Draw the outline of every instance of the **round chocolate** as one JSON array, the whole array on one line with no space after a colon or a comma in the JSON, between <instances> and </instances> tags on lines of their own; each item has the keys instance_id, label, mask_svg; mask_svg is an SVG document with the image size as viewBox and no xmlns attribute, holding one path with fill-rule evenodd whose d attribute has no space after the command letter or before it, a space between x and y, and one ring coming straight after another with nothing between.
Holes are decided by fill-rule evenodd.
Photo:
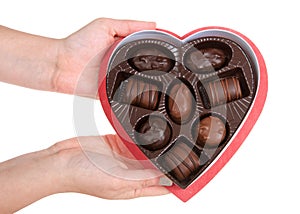
<instances>
[{"instance_id":1,"label":"round chocolate","mask_svg":"<svg viewBox=\"0 0 300 214\"><path fill-rule=\"evenodd\" d=\"M169 142L171 137L171 130L169 125L166 120L158 116L150 116L145 119L140 123L137 124L136 135L139 146L140 145L145 148L149 150L156 150L161 149L166 146Z\"/></svg>"},{"instance_id":2,"label":"round chocolate","mask_svg":"<svg viewBox=\"0 0 300 214\"><path fill-rule=\"evenodd\" d=\"M173 60L164 53L161 51L155 48L141 48L143 49L138 49L135 53L131 54L134 56L130 59L130 64L132 64L135 69L141 72L144 71L153 70L167 72L171 70L173 66Z\"/></svg>"},{"instance_id":3,"label":"round chocolate","mask_svg":"<svg viewBox=\"0 0 300 214\"><path fill-rule=\"evenodd\" d=\"M226 128L225 124L219 117L213 116L209 116L200 120L200 125L199 123L198 129L197 144L201 146L202 147L217 147L221 144L224 139L226 135Z\"/></svg>"},{"instance_id":4,"label":"round chocolate","mask_svg":"<svg viewBox=\"0 0 300 214\"><path fill-rule=\"evenodd\" d=\"M183 83L178 83L173 86L170 91L168 95L167 108L170 116L172 120L179 124L185 123L190 118L191 114L194 109L194 98L189 88Z\"/></svg>"},{"instance_id":5,"label":"round chocolate","mask_svg":"<svg viewBox=\"0 0 300 214\"><path fill-rule=\"evenodd\" d=\"M136 106L152 110L156 109L158 104L159 98L159 91L157 85L134 78L129 78L121 83L120 89L119 96L117 100L120 102L125 103Z\"/></svg>"},{"instance_id":6,"label":"round chocolate","mask_svg":"<svg viewBox=\"0 0 300 214\"><path fill-rule=\"evenodd\" d=\"M223 104L228 103L235 100L240 99L243 97L242 91L238 77L232 76L233 77L229 77L207 83L205 87L208 95L209 100L211 107Z\"/></svg>"},{"instance_id":7,"label":"round chocolate","mask_svg":"<svg viewBox=\"0 0 300 214\"><path fill-rule=\"evenodd\" d=\"M208 72L212 72L221 68L224 67L227 61L227 57L225 53L222 49L214 48L203 48L201 49L196 49L192 51L187 55L186 62L186 66L192 71L198 73L196 72L203 73Z\"/></svg>"},{"instance_id":8,"label":"round chocolate","mask_svg":"<svg viewBox=\"0 0 300 214\"><path fill-rule=\"evenodd\" d=\"M176 143L164 156L164 162L166 169L172 173L177 180L182 181L183 181L196 172L197 170L200 166L200 159L196 153L186 144L182 142L176 142Z\"/></svg>"}]
</instances>

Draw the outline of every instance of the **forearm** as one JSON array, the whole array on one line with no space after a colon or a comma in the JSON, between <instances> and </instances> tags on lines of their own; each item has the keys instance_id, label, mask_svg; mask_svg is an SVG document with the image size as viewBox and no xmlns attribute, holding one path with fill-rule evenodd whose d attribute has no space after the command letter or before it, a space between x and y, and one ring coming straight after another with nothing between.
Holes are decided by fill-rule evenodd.
<instances>
[{"instance_id":1,"label":"forearm","mask_svg":"<svg viewBox=\"0 0 300 214\"><path fill-rule=\"evenodd\" d=\"M60 42L60 40L42 37L25 33L0 26L0 81L35 89L41 90L54 91L55 87L53 82L53 78L55 75L58 51Z\"/></svg>"},{"instance_id":2,"label":"forearm","mask_svg":"<svg viewBox=\"0 0 300 214\"><path fill-rule=\"evenodd\" d=\"M58 165L54 155L50 154L47 150L37 152L28 154L0 163L0 213L12 213L46 196L62 191L62 187L61 183L62 181Z\"/></svg>"}]
</instances>

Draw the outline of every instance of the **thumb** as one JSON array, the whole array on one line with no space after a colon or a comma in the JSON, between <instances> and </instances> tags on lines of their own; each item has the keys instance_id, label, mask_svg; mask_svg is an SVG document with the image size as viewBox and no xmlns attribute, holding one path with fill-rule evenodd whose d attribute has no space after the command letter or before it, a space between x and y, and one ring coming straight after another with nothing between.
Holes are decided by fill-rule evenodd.
<instances>
[{"instance_id":1,"label":"thumb","mask_svg":"<svg viewBox=\"0 0 300 214\"><path fill-rule=\"evenodd\" d=\"M130 174L135 176L135 180L128 180L123 183L126 187L124 190L124 194L126 198L133 198L149 196L155 196L164 195L169 193L169 189L165 188L167 186L171 186L172 185L172 181L164 175L154 176L158 174L157 171L146 169L144 170L126 170L126 173Z\"/></svg>"},{"instance_id":2,"label":"thumb","mask_svg":"<svg viewBox=\"0 0 300 214\"><path fill-rule=\"evenodd\" d=\"M155 29L156 25L156 23L155 22L151 22L132 20L123 20L109 19L105 19L103 20L106 26L112 30L110 32L112 36L117 37L124 37L128 35L137 31L144 30L151 30Z\"/></svg>"}]
</instances>

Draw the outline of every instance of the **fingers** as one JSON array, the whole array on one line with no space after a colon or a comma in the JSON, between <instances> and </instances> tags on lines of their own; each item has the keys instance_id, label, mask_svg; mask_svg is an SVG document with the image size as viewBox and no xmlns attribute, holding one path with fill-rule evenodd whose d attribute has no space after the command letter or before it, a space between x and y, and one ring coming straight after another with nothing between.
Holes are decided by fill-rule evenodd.
<instances>
[{"instance_id":1,"label":"fingers","mask_svg":"<svg viewBox=\"0 0 300 214\"><path fill-rule=\"evenodd\" d=\"M156 28L156 23L154 22L139 21L133 20L125 20L107 19L98 19L101 21L110 29L110 32L113 37L124 37L128 35L137 31L144 30L152 30Z\"/></svg>"},{"instance_id":2,"label":"fingers","mask_svg":"<svg viewBox=\"0 0 300 214\"><path fill-rule=\"evenodd\" d=\"M172 185L172 181L168 178L161 172L157 170L153 169L133 169L115 168L115 170L110 172L115 176L113 177L117 177L121 180L125 180L124 181L128 187L132 188L136 188L138 189L153 186L162 186L160 185L166 186L170 186Z\"/></svg>"},{"instance_id":3,"label":"fingers","mask_svg":"<svg viewBox=\"0 0 300 214\"><path fill-rule=\"evenodd\" d=\"M120 168L117 168L111 169L110 173L115 177L126 180L129 182L132 181L133 183L131 184L139 184L135 182L137 181L140 182L146 181L144 180L155 182L157 182L152 184L152 185L157 184L159 184L159 179L163 174L163 173L157 170L151 169L129 169L118 167Z\"/></svg>"},{"instance_id":4,"label":"fingers","mask_svg":"<svg viewBox=\"0 0 300 214\"><path fill-rule=\"evenodd\" d=\"M132 192L131 195L132 193L132 198L142 197L151 196L157 196L164 195L169 193L169 190L167 188L159 186L153 186L145 188L141 189L138 189Z\"/></svg>"},{"instance_id":5,"label":"fingers","mask_svg":"<svg viewBox=\"0 0 300 214\"><path fill-rule=\"evenodd\" d=\"M134 184L132 184L132 188L130 192L129 190L129 197L132 198L142 197L149 196L155 196L164 195L169 193L169 190L165 187L167 186L171 186L172 184L171 180L164 176L160 176L162 177L145 180L141 180Z\"/></svg>"},{"instance_id":6,"label":"fingers","mask_svg":"<svg viewBox=\"0 0 300 214\"><path fill-rule=\"evenodd\" d=\"M167 194L169 193L168 189L164 187L166 186L170 186L172 185L172 181L166 177L167 176L162 175L158 177L150 177L149 174L154 173L155 175L155 171L151 170L127 170L128 173L137 177L143 178L145 179L127 180L121 181L123 182L124 190L124 194L119 194L125 198L134 198L148 196L155 196Z\"/></svg>"}]
</instances>

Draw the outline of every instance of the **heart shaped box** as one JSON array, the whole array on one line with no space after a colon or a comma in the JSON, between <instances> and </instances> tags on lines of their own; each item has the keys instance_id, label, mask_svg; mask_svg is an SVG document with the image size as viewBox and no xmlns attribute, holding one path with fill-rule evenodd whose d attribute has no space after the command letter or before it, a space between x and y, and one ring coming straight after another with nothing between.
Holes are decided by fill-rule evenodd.
<instances>
[{"instance_id":1,"label":"heart shaped box","mask_svg":"<svg viewBox=\"0 0 300 214\"><path fill-rule=\"evenodd\" d=\"M181 37L173 33L163 30L151 30L136 32L115 43L105 55L102 62L99 75L99 95L101 104L108 119L117 133L133 155L147 167L158 168L176 183L167 189L183 201L186 202L205 186L224 166L239 148L251 130L258 118L263 108L266 99L268 86L265 62L258 48L245 36L234 30L222 27L205 27L193 31ZM172 68L167 71L153 75L141 72L127 60L131 57L126 56L131 48L140 45L144 47L155 47L159 45L166 48L172 55ZM164 114L163 118L167 118L169 124L165 125L172 127L169 131L173 137L169 137L169 143L156 151L137 142L136 129L142 126L140 121L146 121L139 118L149 118L154 111L154 115L158 112ZM188 130L192 130L196 121L202 121L203 116L196 116L201 115L212 116L211 120L217 118L224 122L226 134L223 134L222 143L214 149L198 145L198 139L180 129L185 126ZM213 67L214 71L210 73L199 71L193 74L193 69L186 68L188 62L184 58L188 55L190 47L201 49L204 58L206 50L210 58L210 51L220 48L226 56L227 62L221 59L224 68ZM190 110L187 125L174 122L176 115L168 103L170 98L174 79L178 80L185 79L184 84L192 93L188 95L178 96L186 102L187 97L192 97L195 102L194 109ZM121 82L127 82L134 75L143 80L134 80L128 94L135 94L140 99L137 107L125 102L119 97L116 102L114 94L123 94L127 87ZM139 88L146 87L148 91L141 91L148 99L158 99L160 103L156 105L142 103L142 96L132 90L133 86ZM187 148L189 154L180 158L181 152L174 145L180 144L183 150ZM155 90L159 90L159 99L151 91L153 78ZM165 161L170 164L170 159L173 164L171 168L165 167ZM165 158L170 152L176 160ZM184 170L192 174L186 180ZM160 62L164 67L164 58L164 54ZM160 86L161 81L171 81ZM179 106L180 114L184 110ZM195 166L195 157L199 158ZM199 60L199 56L195 56L194 59ZM158 78L166 74L166 78ZM139 107L146 108L140 111Z\"/></svg>"}]
</instances>

